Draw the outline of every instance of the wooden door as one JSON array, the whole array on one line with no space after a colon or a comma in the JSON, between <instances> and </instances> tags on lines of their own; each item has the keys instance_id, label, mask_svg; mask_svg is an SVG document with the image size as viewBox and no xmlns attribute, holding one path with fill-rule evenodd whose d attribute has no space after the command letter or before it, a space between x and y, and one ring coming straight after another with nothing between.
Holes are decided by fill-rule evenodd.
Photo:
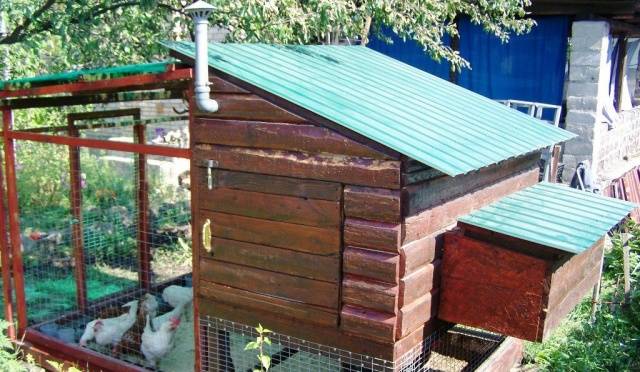
<instances>
[{"instance_id":1,"label":"wooden door","mask_svg":"<svg viewBox=\"0 0 640 372\"><path fill-rule=\"evenodd\" d=\"M200 229L198 243L200 257L198 271L200 296L221 309L227 306L245 309L257 309L292 318L336 326L340 301L340 264L342 216L341 201L342 186L337 183L225 170L203 153L204 158L194 159L195 202L196 212L194 228Z\"/></svg>"}]
</instances>

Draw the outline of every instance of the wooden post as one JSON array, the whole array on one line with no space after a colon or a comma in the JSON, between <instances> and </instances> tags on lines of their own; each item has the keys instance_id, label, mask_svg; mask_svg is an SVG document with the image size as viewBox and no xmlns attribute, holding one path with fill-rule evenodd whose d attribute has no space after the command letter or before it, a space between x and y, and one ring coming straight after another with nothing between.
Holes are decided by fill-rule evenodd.
<instances>
[{"instance_id":1,"label":"wooden post","mask_svg":"<svg viewBox=\"0 0 640 372\"><path fill-rule=\"evenodd\" d=\"M70 188L70 199L72 218L72 244L74 252L75 268L76 294L77 308L83 313L85 312L88 302L87 298L86 273L84 254L83 219L82 218L82 182L80 168L80 148L76 146L69 146ZM74 137L78 137L79 133L74 124L74 119L68 116L68 135Z\"/></svg>"},{"instance_id":2,"label":"wooden post","mask_svg":"<svg viewBox=\"0 0 640 372\"><path fill-rule=\"evenodd\" d=\"M13 340L17 337L16 336L13 320L12 288L11 277L11 262L10 245L8 239L8 234L6 216L5 198L6 196L4 182L3 172L0 166L0 253L0 257L2 268L4 319L9 322L8 333L9 338ZM0 164L2 157L0 153Z\"/></svg>"},{"instance_id":3,"label":"wooden post","mask_svg":"<svg viewBox=\"0 0 640 372\"><path fill-rule=\"evenodd\" d=\"M12 111L9 109L3 109L3 131L5 135L3 136L5 156L8 212L11 248L12 248L12 259L14 286L16 298L18 324L16 337L22 337L26 329L28 321L27 316L27 310L25 294L24 273L22 258L22 248L20 232L19 209L17 190L17 185L14 141L10 139L8 135L12 129L13 123Z\"/></svg>"},{"instance_id":4,"label":"wooden post","mask_svg":"<svg viewBox=\"0 0 640 372\"><path fill-rule=\"evenodd\" d=\"M630 265L630 248L628 244L628 236L627 239L623 239L623 265L624 287L624 297L623 306L626 307L630 306L631 302L631 288Z\"/></svg>"},{"instance_id":5,"label":"wooden post","mask_svg":"<svg viewBox=\"0 0 640 372\"><path fill-rule=\"evenodd\" d=\"M138 152L137 157L137 191L138 213L138 233L139 271L139 279L140 285L144 290L149 291L151 286L151 256L149 242L149 225L148 212L149 208L148 191L148 181L146 175L146 155ZM145 130L145 125L139 123L134 125L134 132L135 142L144 145L146 141ZM135 120L140 120L140 114L139 112L133 116Z\"/></svg>"}]
</instances>

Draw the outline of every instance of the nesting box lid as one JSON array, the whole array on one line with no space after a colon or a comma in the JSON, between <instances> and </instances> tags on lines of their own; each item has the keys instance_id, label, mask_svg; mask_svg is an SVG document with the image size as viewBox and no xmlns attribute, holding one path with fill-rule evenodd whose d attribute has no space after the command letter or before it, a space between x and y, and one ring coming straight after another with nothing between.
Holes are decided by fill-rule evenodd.
<instances>
[{"instance_id":1,"label":"nesting box lid","mask_svg":"<svg viewBox=\"0 0 640 372\"><path fill-rule=\"evenodd\" d=\"M638 206L632 203L570 188L564 185L542 182L510 195L458 219L459 222L477 227L574 254L579 254L591 247L634 209Z\"/></svg>"}]
</instances>

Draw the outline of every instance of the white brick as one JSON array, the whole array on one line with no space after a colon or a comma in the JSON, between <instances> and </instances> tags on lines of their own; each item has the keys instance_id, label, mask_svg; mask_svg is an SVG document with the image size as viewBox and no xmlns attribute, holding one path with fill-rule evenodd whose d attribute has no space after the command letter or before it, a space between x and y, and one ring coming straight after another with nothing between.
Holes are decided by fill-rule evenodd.
<instances>
[{"instance_id":1,"label":"white brick","mask_svg":"<svg viewBox=\"0 0 640 372\"><path fill-rule=\"evenodd\" d=\"M571 96L567 98L567 110L590 111L595 112L597 109L598 100L594 97L579 97Z\"/></svg>"},{"instance_id":2,"label":"white brick","mask_svg":"<svg viewBox=\"0 0 640 372\"><path fill-rule=\"evenodd\" d=\"M582 133L576 131L583 131L587 130L582 128L587 126L592 133L593 129L597 121L597 116L595 112L581 111L572 110L567 113L566 119L567 129L582 136Z\"/></svg>"},{"instance_id":3,"label":"white brick","mask_svg":"<svg viewBox=\"0 0 640 372\"><path fill-rule=\"evenodd\" d=\"M593 51L573 50L570 54L570 65L572 69L575 66L591 66L596 67L600 66L601 60L601 53Z\"/></svg>"},{"instance_id":4,"label":"white brick","mask_svg":"<svg viewBox=\"0 0 640 372\"><path fill-rule=\"evenodd\" d=\"M610 31L610 27L608 22L604 21L575 21L572 25L572 35L575 36L588 38L589 37L595 37L609 35Z\"/></svg>"},{"instance_id":5,"label":"white brick","mask_svg":"<svg viewBox=\"0 0 640 372\"><path fill-rule=\"evenodd\" d=\"M586 82L590 82L597 83L600 76L600 72L598 67L594 66L580 66L576 65L570 67L569 72L569 81Z\"/></svg>"},{"instance_id":6,"label":"white brick","mask_svg":"<svg viewBox=\"0 0 640 372\"><path fill-rule=\"evenodd\" d=\"M599 83L581 82L575 82L571 81L568 85L567 90L567 96L588 97L597 97L599 93Z\"/></svg>"}]
</instances>

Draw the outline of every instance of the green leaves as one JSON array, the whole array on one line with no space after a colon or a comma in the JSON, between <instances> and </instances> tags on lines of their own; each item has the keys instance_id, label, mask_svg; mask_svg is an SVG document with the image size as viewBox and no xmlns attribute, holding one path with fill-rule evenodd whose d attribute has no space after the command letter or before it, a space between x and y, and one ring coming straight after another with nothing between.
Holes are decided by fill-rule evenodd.
<instances>
[{"instance_id":1,"label":"green leaves","mask_svg":"<svg viewBox=\"0 0 640 372\"><path fill-rule=\"evenodd\" d=\"M260 324L255 328L258 334L255 341L252 341L246 344L244 350L258 350L257 360L258 359L261 369L254 369L253 372L266 372L270 369L271 363L271 357L265 352L264 347L266 345L271 345L271 341L266 335L272 332L265 328Z\"/></svg>"}]
</instances>

